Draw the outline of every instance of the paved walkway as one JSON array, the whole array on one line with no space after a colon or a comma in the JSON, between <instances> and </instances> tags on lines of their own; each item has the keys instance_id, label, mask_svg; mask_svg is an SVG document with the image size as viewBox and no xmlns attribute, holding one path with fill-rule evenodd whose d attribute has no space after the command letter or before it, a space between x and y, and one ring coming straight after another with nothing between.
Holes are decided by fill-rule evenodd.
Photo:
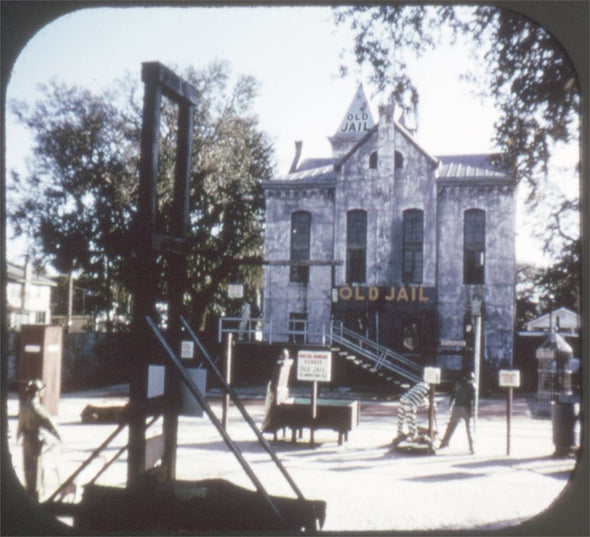
<instances>
[{"instance_id":1,"label":"paved walkway","mask_svg":"<svg viewBox=\"0 0 590 537\"><path fill-rule=\"evenodd\" d=\"M510 456L506 454L506 435L505 402L500 399L482 399L476 430L476 454L470 456L464 429L459 426L448 448L433 455L415 455L392 450L390 443L395 433L397 406L396 401L361 400L361 422L342 446L337 446L337 434L330 431L316 431L316 446L311 448L307 434L295 444L288 441L272 443L279 457L306 498L326 500L327 518L323 530L349 532L435 530L473 530L511 528L546 510L565 489L576 467L576 459L554 457L551 419L534 417L526 397L514 397ZM87 425L81 423L80 414L87 403L116 403L125 401L126 386L118 386L111 389L63 394L56 420L64 441L46 454L45 498L115 429L114 425ZM248 478L206 417L180 417L177 478L184 479L222 478L252 489ZM233 406L229 413L228 430L270 493L293 497L292 492ZM18 476L22 476L21 450L15 440L18 406L15 394L10 394L8 402L10 436L9 447ZM103 454L77 479L79 496L83 486L128 439L124 431ZM264 412L262 390L250 389L241 391L241 398L256 423L261 424ZM99 478L97 483L125 486L126 460L124 455ZM438 429L442 434L448 418L446 398L439 398ZM221 415L220 399L214 391L209 398L217 415ZM157 421L152 434L157 434L162 427Z\"/></svg>"}]
</instances>

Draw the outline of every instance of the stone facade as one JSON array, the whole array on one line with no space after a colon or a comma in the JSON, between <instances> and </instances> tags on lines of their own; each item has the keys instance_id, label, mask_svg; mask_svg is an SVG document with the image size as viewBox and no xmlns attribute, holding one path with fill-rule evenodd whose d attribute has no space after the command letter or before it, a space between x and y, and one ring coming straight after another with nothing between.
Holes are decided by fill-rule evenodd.
<instances>
[{"instance_id":1,"label":"stone facade","mask_svg":"<svg viewBox=\"0 0 590 537\"><path fill-rule=\"evenodd\" d=\"M299 161L301 146L299 142L292 168L286 177L265 182L266 218L264 296L263 312L266 331L272 331L273 340L321 344L332 320L337 320L394 350L414 356L424 363L436 363L446 368L459 368L462 351L448 346L468 339L472 299L482 299L482 358L494 364L512 363L515 269L514 237L515 225L515 181L494 163L492 155L460 155L436 158L421 147L407 129L393 118L393 107L380 107L378 121L374 121L361 85L337 133L329 139L334 153L328 158ZM477 275L468 277L466 236L482 238L473 257ZM466 211L478 210L479 234L466 230ZM351 214L360 212L360 244L349 232ZM294 251L295 233L308 233L308 250ZM308 216L309 228L297 228L293 215L304 211ZM292 262L298 260L308 273L302 278L294 277ZM353 263L364 265L355 277L350 271ZM417 219L413 229L411 216Z\"/></svg>"}]
</instances>

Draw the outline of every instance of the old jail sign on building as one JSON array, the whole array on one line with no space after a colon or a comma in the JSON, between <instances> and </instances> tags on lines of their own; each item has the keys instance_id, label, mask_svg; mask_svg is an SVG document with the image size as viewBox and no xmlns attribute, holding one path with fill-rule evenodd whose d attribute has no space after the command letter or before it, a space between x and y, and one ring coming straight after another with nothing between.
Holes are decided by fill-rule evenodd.
<instances>
[{"instance_id":1,"label":"old jail sign on building","mask_svg":"<svg viewBox=\"0 0 590 537\"><path fill-rule=\"evenodd\" d=\"M396 286L385 287L379 286L342 286L334 288L332 294L332 301L336 303L380 302L381 303L411 303L420 304L433 303L435 300L435 287L409 286Z\"/></svg>"}]
</instances>

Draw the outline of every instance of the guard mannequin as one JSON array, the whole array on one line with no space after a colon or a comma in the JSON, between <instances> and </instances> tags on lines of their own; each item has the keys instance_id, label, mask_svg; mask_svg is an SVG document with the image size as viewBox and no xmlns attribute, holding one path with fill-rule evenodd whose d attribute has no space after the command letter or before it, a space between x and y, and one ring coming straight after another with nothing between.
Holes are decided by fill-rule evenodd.
<instances>
[{"instance_id":1,"label":"guard mannequin","mask_svg":"<svg viewBox=\"0 0 590 537\"><path fill-rule=\"evenodd\" d=\"M25 394L20 408L17 435L17 440L23 437L23 460L25 480L25 488L30 495L37 500L39 499L38 480L40 476L41 464L40 458L42 447L45 441L42 429L47 430L61 442L61 438L52 420L40 401L40 396L44 386L41 380L37 379L29 381L25 389Z\"/></svg>"}]
</instances>

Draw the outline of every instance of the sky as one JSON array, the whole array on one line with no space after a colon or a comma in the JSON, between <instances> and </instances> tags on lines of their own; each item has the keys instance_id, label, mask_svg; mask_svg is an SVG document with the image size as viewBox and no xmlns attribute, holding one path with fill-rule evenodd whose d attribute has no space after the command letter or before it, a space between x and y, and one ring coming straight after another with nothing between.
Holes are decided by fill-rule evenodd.
<instances>
[{"instance_id":1,"label":"sky","mask_svg":"<svg viewBox=\"0 0 590 537\"><path fill-rule=\"evenodd\" d=\"M53 79L98 90L105 89L128 72L140 79L141 62L156 61L181 69L186 66L204 67L213 60L229 61L233 73L253 75L260 83L260 91L254 107L261 129L268 134L275 148L278 174L285 175L293 158L295 140L303 140L303 157L330 157L330 147L327 138L335 133L359 85L363 83L374 108L381 104L366 76L351 63L351 74L345 78L337 76L342 51L352 44L347 28L334 26L330 7L273 7L109 8L88 8L68 14L50 23L33 36L16 61L7 88L7 102L14 98L33 102L38 95L37 85ZM431 155L491 152L495 149L491 141L496 113L491 103L483 101L473 95L474 88L459 78L467 67L477 70L483 67L481 60L470 58L464 42L454 47L443 44L423 58L410 64L410 71L420 94L417 140ZM8 112L6 118L6 170L25 171L30 141L26 132ZM520 211L517 226L517 260L541 260L540 250L526 230L524 213ZM9 241L6 256L12 260L23 255L24 243Z\"/></svg>"}]
</instances>

